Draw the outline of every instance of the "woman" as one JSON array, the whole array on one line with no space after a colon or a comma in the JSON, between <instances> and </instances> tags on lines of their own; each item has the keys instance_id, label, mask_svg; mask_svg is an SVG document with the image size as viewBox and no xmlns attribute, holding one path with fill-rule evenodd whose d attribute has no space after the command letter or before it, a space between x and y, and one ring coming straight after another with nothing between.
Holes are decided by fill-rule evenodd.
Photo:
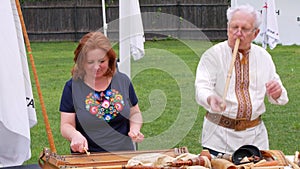
<instances>
[{"instance_id":1,"label":"woman","mask_svg":"<svg viewBox=\"0 0 300 169\"><path fill-rule=\"evenodd\" d=\"M83 152L87 151L94 152L122 151L131 150L135 150L134 142L143 142L144 136L140 131L142 124L142 116L138 104L138 100L131 82L129 78L124 74L118 71L116 67L116 54L112 48L109 40L100 32L91 32L82 37L74 53L75 55L74 60L75 64L72 70L72 79L66 82L62 95L60 107L61 117L61 130L62 136L69 140L72 152Z\"/></svg>"}]
</instances>

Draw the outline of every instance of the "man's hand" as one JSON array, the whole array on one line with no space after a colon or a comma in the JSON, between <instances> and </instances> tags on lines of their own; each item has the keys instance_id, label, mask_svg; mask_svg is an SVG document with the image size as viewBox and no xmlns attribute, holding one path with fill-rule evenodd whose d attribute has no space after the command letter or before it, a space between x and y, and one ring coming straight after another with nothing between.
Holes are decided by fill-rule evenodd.
<instances>
[{"instance_id":1,"label":"man's hand","mask_svg":"<svg viewBox=\"0 0 300 169\"><path fill-rule=\"evenodd\" d=\"M267 83L266 84L266 88L267 94L273 98L275 100L276 100L281 96L282 90L282 89L279 83L273 80L272 80Z\"/></svg>"},{"instance_id":2,"label":"man's hand","mask_svg":"<svg viewBox=\"0 0 300 169\"><path fill-rule=\"evenodd\" d=\"M210 106L212 111L217 112L221 112L225 110L226 108L226 103L224 102L223 101L221 97L214 95L212 95L208 97L207 100L207 101Z\"/></svg>"}]
</instances>

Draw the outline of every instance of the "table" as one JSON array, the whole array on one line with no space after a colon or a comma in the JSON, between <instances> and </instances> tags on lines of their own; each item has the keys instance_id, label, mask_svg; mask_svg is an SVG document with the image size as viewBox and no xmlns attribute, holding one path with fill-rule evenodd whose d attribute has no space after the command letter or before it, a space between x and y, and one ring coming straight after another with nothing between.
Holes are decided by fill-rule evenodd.
<instances>
[{"instance_id":1,"label":"table","mask_svg":"<svg viewBox=\"0 0 300 169\"><path fill-rule=\"evenodd\" d=\"M30 164L28 165L15 166L9 167L4 167L0 169L41 169L39 165L37 164Z\"/></svg>"}]
</instances>

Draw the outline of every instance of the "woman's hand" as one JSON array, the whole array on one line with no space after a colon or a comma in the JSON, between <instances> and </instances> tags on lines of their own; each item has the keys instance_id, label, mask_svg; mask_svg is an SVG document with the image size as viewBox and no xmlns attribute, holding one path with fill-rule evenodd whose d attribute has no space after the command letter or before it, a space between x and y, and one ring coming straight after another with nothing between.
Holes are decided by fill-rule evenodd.
<instances>
[{"instance_id":1,"label":"woman's hand","mask_svg":"<svg viewBox=\"0 0 300 169\"><path fill-rule=\"evenodd\" d=\"M130 108L130 132L129 130L128 135L133 141L134 142L142 142L144 140L144 136L140 131L140 130L142 126L143 121L141 112L139 108L138 104Z\"/></svg>"},{"instance_id":2,"label":"woman's hand","mask_svg":"<svg viewBox=\"0 0 300 169\"><path fill-rule=\"evenodd\" d=\"M74 134L71 140L70 146L72 150L72 151L77 152L84 153L86 149L87 151L88 149L88 144L86 139L80 132L76 132L78 133Z\"/></svg>"},{"instance_id":3,"label":"woman's hand","mask_svg":"<svg viewBox=\"0 0 300 169\"><path fill-rule=\"evenodd\" d=\"M129 138L130 136L133 141L134 142L138 142L138 143L143 141L144 139L144 135L138 130L134 129L130 129L129 133L128 134Z\"/></svg>"},{"instance_id":4,"label":"woman's hand","mask_svg":"<svg viewBox=\"0 0 300 169\"><path fill-rule=\"evenodd\" d=\"M81 152L81 153L85 152L85 148L87 151L88 147L88 144L86 139L80 132L76 130L75 117L75 112L73 113L61 112L61 132L63 137L70 141L70 146L72 150L72 151L77 152Z\"/></svg>"}]
</instances>

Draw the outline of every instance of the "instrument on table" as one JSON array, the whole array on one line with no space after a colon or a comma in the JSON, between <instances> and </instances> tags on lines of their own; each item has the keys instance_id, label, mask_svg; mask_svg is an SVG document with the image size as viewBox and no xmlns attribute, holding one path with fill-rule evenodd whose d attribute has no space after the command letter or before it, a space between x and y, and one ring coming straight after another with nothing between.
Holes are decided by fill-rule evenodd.
<instances>
[{"instance_id":1,"label":"instrument on table","mask_svg":"<svg viewBox=\"0 0 300 169\"><path fill-rule=\"evenodd\" d=\"M181 147L183 148L179 148L160 150L136 151L125 151L115 152L99 153L81 154L63 155L59 155L53 152L48 148L44 148L41 153L39 161L41 168L46 169L68 169L72 168L81 169L120 169L133 169L138 167L133 166L131 167L126 167L127 162L133 157L141 154L152 153L159 153L167 155L171 157L175 157L181 154L188 153L188 149L185 147ZM172 168L176 169L173 166Z\"/></svg>"}]
</instances>

